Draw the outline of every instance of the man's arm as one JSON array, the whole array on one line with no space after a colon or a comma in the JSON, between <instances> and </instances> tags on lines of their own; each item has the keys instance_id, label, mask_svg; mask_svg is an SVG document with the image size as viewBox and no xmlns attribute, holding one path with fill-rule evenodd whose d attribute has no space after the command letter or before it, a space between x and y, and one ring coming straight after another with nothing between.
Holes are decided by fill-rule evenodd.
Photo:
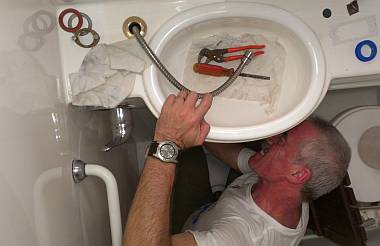
<instances>
[{"instance_id":1,"label":"man's arm","mask_svg":"<svg viewBox=\"0 0 380 246\"><path fill-rule=\"evenodd\" d=\"M128 246L147 245L151 246L173 245L196 246L195 240L190 233L186 233L170 236L170 203L175 174L176 165L172 163L164 163L154 157L148 157L129 213L126 229L124 235L123 245ZM196 106L197 98L197 93L190 93L180 92L178 96L170 95L165 102L162 109L161 114L157 122L156 127L154 140L159 141L169 140L175 142L181 149L203 144L204 141L209 131L210 127L204 120L205 115L211 106L212 98L210 95L206 95L198 106Z\"/></svg>"},{"instance_id":2,"label":"man's arm","mask_svg":"<svg viewBox=\"0 0 380 246\"><path fill-rule=\"evenodd\" d=\"M238 171L240 171L237 163L239 153L244 147L245 146L241 144L227 143L217 143L205 142L204 145L210 153L211 153L220 160L227 164L232 168Z\"/></svg>"},{"instance_id":3,"label":"man's arm","mask_svg":"<svg viewBox=\"0 0 380 246\"><path fill-rule=\"evenodd\" d=\"M196 246L195 238L189 233L184 233L172 236L170 234L170 202L175 173L175 165L162 163L157 159L152 157L148 157L133 202L129 216L127 226L125 232L124 245L171 245Z\"/></svg>"}]
</instances>

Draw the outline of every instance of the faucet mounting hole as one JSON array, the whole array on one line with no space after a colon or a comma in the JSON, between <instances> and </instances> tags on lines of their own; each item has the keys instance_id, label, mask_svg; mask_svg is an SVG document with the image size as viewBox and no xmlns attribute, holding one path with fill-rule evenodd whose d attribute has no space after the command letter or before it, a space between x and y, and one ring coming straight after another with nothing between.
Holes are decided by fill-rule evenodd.
<instances>
[{"instance_id":1,"label":"faucet mounting hole","mask_svg":"<svg viewBox=\"0 0 380 246\"><path fill-rule=\"evenodd\" d=\"M147 30L147 26L144 20L139 17L135 16L134 16L127 18L124 22L122 27L124 35L129 39L133 37L134 37L133 31L132 31L134 27L137 27L139 31L141 36L145 36Z\"/></svg>"},{"instance_id":2,"label":"faucet mounting hole","mask_svg":"<svg viewBox=\"0 0 380 246\"><path fill-rule=\"evenodd\" d=\"M141 28L140 24L139 24L135 22L134 22L129 25L129 30L132 34L133 32L133 28L136 27L138 28L139 32L141 32Z\"/></svg>"}]
</instances>

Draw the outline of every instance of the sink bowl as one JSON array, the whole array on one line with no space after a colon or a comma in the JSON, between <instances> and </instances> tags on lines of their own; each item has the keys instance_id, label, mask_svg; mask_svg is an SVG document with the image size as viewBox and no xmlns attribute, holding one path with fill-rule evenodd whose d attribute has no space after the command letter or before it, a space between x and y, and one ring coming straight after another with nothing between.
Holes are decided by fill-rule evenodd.
<instances>
[{"instance_id":1,"label":"sink bowl","mask_svg":"<svg viewBox=\"0 0 380 246\"><path fill-rule=\"evenodd\" d=\"M216 96L212 106L205 119L212 127L206 140L214 142L241 142L265 138L287 130L298 124L308 117L318 105L325 94L330 82L326 78L325 58L320 43L311 29L301 20L285 10L268 5L245 2L224 2L204 5L180 12L161 26L149 42L152 49L171 73L181 82L184 73L187 53L192 44L192 40L220 33L227 33L232 36L237 36L247 33L254 33L275 39L284 47L286 54L283 73L280 82L281 88L274 111L268 115L259 102ZM168 95L178 93L153 64L143 73L143 91L142 95L153 115L158 116L164 101ZM222 84L227 78L220 77Z\"/></svg>"}]
</instances>

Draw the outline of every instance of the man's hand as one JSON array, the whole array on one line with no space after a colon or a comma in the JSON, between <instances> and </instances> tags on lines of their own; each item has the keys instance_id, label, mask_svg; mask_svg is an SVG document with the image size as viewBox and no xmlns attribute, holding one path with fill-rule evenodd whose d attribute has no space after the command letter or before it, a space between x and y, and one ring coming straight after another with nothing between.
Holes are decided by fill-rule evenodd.
<instances>
[{"instance_id":1,"label":"man's hand","mask_svg":"<svg viewBox=\"0 0 380 246\"><path fill-rule=\"evenodd\" d=\"M210 108L212 103L212 96L209 94L205 95L198 106L196 106L197 98L197 94L191 91L188 95L185 91L181 91L177 96L169 95L162 108L161 113L156 125L154 140L159 141L169 140L174 142L183 149L198 145L202 145L209 132L210 128L209 124L203 118Z\"/></svg>"}]
</instances>

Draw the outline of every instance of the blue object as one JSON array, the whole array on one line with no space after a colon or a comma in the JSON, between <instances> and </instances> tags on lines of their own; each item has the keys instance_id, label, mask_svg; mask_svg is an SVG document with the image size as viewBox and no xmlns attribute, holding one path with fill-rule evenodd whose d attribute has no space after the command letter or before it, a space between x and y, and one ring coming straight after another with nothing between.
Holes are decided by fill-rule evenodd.
<instances>
[{"instance_id":1,"label":"blue object","mask_svg":"<svg viewBox=\"0 0 380 246\"><path fill-rule=\"evenodd\" d=\"M215 203L206 203L206 204L200 207L197 211L198 213L193 220L191 224L191 229L194 229L195 224L197 223L199 218L201 214L207 210L210 206L214 204Z\"/></svg>"},{"instance_id":2,"label":"blue object","mask_svg":"<svg viewBox=\"0 0 380 246\"><path fill-rule=\"evenodd\" d=\"M355 54L357 58L358 59L363 62L367 62L372 60L376 57L377 53L377 46L373 41L369 40L364 40L360 42L359 42L356 47L355 50ZM371 52L369 56L364 56L362 52L362 47L364 46L368 46L371 50Z\"/></svg>"}]
</instances>

